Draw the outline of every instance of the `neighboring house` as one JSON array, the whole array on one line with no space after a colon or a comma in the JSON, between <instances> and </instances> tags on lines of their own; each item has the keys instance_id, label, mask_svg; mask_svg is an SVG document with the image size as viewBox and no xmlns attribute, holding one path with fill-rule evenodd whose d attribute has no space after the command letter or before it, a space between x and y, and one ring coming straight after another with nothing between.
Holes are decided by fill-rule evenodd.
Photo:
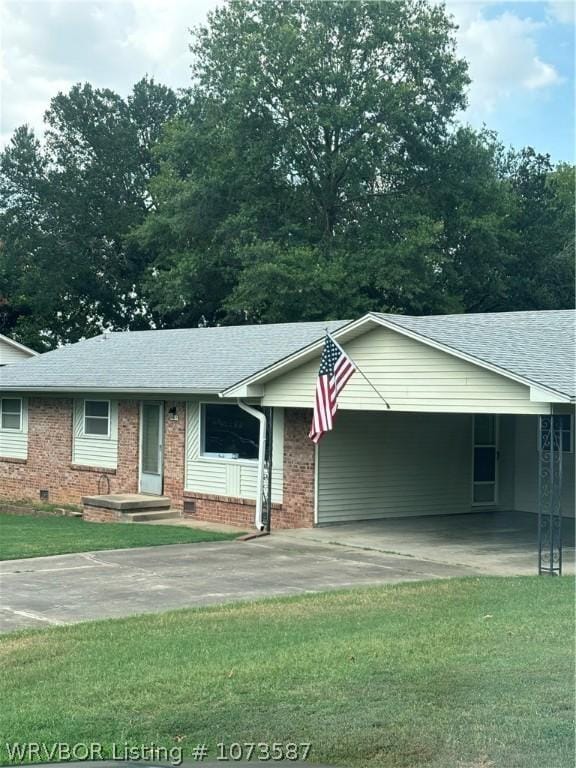
<instances>
[{"instance_id":1,"label":"neighboring house","mask_svg":"<svg viewBox=\"0 0 576 768\"><path fill-rule=\"evenodd\" d=\"M60 502L78 502L83 495L112 492L166 494L174 506L200 519L253 525L262 466L258 459L262 433L255 405L272 414L273 453L272 490L274 527L291 527L388 517L444 514L499 509L535 512L538 506L539 417L552 415L561 435L564 464L561 492L563 515L574 515L574 404L576 400L573 310L417 317L371 313L353 322L305 323L112 333L62 348L0 371L0 498L47 498ZM315 447L307 437L325 326L367 376L377 392L359 374L353 376L340 397L334 430Z\"/></svg>"},{"instance_id":2,"label":"neighboring house","mask_svg":"<svg viewBox=\"0 0 576 768\"><path fill-rule=\"evenodd\" d=\"M19 343L1 334L0 335L0 366L2 366L13 363L19 362L38 355L38 353Z\"/></svg>"}]
</instances>

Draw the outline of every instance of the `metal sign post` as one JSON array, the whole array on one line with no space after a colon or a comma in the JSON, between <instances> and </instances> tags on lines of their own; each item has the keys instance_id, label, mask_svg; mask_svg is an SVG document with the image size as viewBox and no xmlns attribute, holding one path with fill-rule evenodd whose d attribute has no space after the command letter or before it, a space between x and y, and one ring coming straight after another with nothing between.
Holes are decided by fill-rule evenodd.
<instances>
[{"instance_id":1,"label":"metal sign post","mask_svg":"<svg viewBox=\"0 0 576 768\"><path fill-rule=\"evenodd\" d=\"M548 575L562 575L562 523L561 500L562 474L562 434L559 420L550 415L539 417L539 446L538 509L538 573Z\"/></svg>"}]
</instances>

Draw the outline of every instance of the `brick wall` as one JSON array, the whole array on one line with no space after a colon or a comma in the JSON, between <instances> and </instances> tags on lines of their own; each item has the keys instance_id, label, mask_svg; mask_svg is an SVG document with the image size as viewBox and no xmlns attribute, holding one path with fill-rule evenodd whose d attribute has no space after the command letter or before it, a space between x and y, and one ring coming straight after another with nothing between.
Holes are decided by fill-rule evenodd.
<instances>
[{"instance_id":1,"label":"brick wall","mask_svg":"<svg viewBox=\"0 0 576 768\"><path fill-rule=\"evenodd\" d=\"M30 398L28 402L28 457L25 462L0 457L0 498L39 501L39 490L48 490L50 502L79 504L82 496L112 492L136 492L138 485L138 404L134 401L120 401L118 420L118 466L116 470L72 465L72 456L73 400L61 398Z\"/></svg>"},{"instance_id":2,"label":"brick wall","mask_svg":"<svg viewBox=\"0 0 576 768\"><path fill-rule=\"evenodd\" d=\"M303 409L285 409L284 451L283 495L282 514L276 515L277 527L289 528L298 527L313 527L314 523L315 489L315 446L308 437L312 411Z\"/></svg>"},{"instance_id":3,"label":"brick wall","mask_svg":"<svg viewBox=\"0 0 576 768\"><path fill-rule=\"evenodd\" d=\"M164 494L170 498L174 508L182 509L184 486L186 440L186 411L185 402L166 401L164 410L165 418L164 451ZM175 409L176 420L172 419L170 409Z\"/></svg>"},{"instance_id":4,"label":"brick wall","mask_svg":"<svg viewBox=\"0 0 576 768\"><path fill-rule=\"evenodd\" d=\"M82 496L103 493L133 493L138 491L139 452L139 406L137 401L119 401L118 426L118 466L116 470L72 465L72 400L60 398L30 398L28 416L29 426L27 462L0 458L0 499L39 500L39 490L48 490L50 502L79 504ZM171 500L174 508L181 508L185 498L195 500L196 511L191 516L196 519L226 523L252 529L256 502L249 500L184 492L186 425L185 402L167 401L165 406L164 465L164 492ZM315 449L308 437L310 411L286 408L284 424L284 463L283 504L273 504L272 528L312 527L314 523L314 485ZM170 418L170 408L176 408L177 421ZM99 519L111 519L106 514Z\"/></svg>"},{"instance_id":5,"label":"brick wall","mask_svg":"<svg viewBox=\"0 0 576 768\"><path fill-rule=\"evenodd\" d=\"M108 508L85 505L83 509L82 519L89 522L105 523L114 522L123 522L123 517L122 512Z\"/></svg>"},{"instance_id":6,"label":"brick wall","mask_svg":"<svg viewBox=\"0 0 576 768\"><path fill-rule=\"evenodd\" d=\"M184 512L184 517L197 520L222 523L237 526L249 531L253 528L255 516L255 501L215 495L202 494L186 491L183 498L187 501L193 501L195 508L193 513Z\"/></svg>"},{"instance_id":7,"label":"brick wall","mask_svg":"<svg viewBox=\"0 0 576 768\"><path fill-rule=\"evenodd\" d=\"M119 401L118 428L118 456L116 481L111 492L137 493L139 488L139 441L140 419L140 406L138 401L132 400Z\"/></svg>"}]
</instances>

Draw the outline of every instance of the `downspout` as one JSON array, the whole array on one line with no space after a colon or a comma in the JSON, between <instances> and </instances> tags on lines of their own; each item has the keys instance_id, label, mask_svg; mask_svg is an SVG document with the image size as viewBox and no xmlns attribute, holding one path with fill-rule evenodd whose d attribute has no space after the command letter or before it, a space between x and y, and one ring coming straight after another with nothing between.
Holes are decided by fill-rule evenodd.
<instances>
[{"instance_id":1,"label":"downspout","mask_svg":"<svg viewBox=\"0 0 576 768\"><path fill-rule=\"evenodd\" d=\"M258 531L262 531L264 527L262 520L263 487L266 445L267 420L264 413L245 403L238 399L237 403L241 409L259 420L259 442L258 465L258 471L256 497L255 526Z\"/></svg>"}]
</instances>

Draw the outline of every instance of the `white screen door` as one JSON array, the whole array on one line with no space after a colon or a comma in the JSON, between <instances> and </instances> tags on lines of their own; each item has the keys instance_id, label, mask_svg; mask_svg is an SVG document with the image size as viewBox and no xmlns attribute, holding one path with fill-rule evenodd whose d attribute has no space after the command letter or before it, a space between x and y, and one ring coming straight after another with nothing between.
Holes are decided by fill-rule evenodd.
<instances>
[{"instance_id":1,"label":"white screen door","mask_svg":"<svg viewBox=\"0 0 576 768\"><path fill-rule=\"evenodd\" d=\"M498 424L496 416L488 414L474 415L473 475L473 505L493 505L497 503L497 480L498 473L497 469L498 453Z\"/></svg>"},{"instance_id":2,"label":"white screen door","mask_svg":"<svg viewBox=\"0 0 576 768\"><path fill-rule=\"evenodd\" d=\"M140 492L161 495L163 488L163 403L152 402L142 402L141 407L140 469Z\"/></svg>"}]
</instances>

